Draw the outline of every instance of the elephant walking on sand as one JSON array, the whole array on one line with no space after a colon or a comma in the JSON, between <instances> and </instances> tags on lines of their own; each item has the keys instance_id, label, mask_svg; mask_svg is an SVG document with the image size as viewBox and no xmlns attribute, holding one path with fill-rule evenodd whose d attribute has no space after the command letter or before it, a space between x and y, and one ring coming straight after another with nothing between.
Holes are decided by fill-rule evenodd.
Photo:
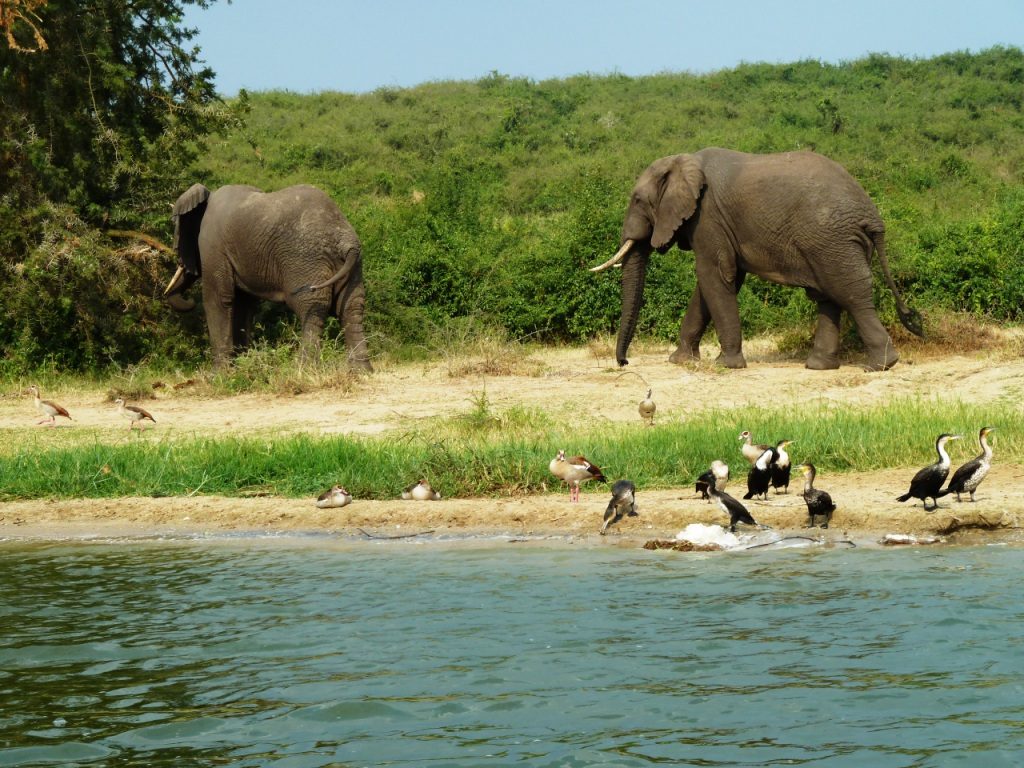
<instances>
[{"instance_id":1,"label":"elephant walking on sand","mask_svg":"<svg viewBox=\"0 0 1024 768\"><path fill-rule=\"evenodd\" d=\"M233 352L249 345L257 299L286 303L299 317L302 327L301 349L304 357L316 352L328 313L336 314L343 327L349 362L355 368L371 370L363 326L365 302L360 239L329 195L312 186L298 185L270 193L245 185L224 186L211 193L203 184L195 184L179 197L173 208L174 246L179 258L179 268L164 292L169 304L178 311L191 311L196 303L182 294L202 276L203 300L215 367L229 364Z\"/></svg>"},{"instance_id":2,"label":"elephant walking on sand","mask_svg":"<svg viewBox=\"0 0 1024 768\"><path fill-rule=\"evenodd\" d=\"M624 365L641 306L648 259L652 249L664 254L672 245L694 252L697 284L681 324L678 347L669 358L674 363L699 358L699 341L712 320L722 349L718 361L729 368L745 368L737 298L747 272L783 285L802 287L819 308L816 335L806 366L813 369L839 368L840 313L845 310L853 318L867 350L867 369L886 370L899 360L891 339L879 320L872 299L871 254L877 251L887 285L892 290L901 322L909 331L922 336L921 317L905 305L891 276L885 251L884 222L867 193L842 166L823 156L807 151L760 155L709 147L698 152L657 159L641 174L633 190L624 221L619 252L594 272L622 261L622 309L616 349L617 363Z\"/></svg>"}]
</instances>

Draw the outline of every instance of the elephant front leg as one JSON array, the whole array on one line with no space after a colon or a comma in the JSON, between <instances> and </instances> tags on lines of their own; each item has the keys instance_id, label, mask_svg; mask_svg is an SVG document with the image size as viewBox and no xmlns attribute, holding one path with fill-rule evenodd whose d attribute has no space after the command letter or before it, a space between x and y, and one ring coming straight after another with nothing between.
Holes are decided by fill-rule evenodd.
<instances>
[{"instance_id":1,"label":"elephant front leg","mask_svg":"<svg viewBox=\"0 0 1024 768\"><path fill-rule=\"evenodd\" d=\"M817 301L818 311L818 316L813 347L811 352L806 361L806 368L816 370L826 370L840 368L839 355L841 307L835 303L809 291L808 296Z\"/></svg>"},{"instance_id":2,"label":"elephant front leg","mask_svg":"<svg viewBox=\"0 0 1024 768\"><path fill-rule=\"evenodd\" d=\"M700 286L696 285L680 326L678 347L670 356L669 361L676 364L682 364L688 361L699 360L700 356L699 344L711 320L711 315L706 303L701 295Z\"/></svg>"},{"instance_id":3,"label":"elephant front leg","mask_svg":"<svg viewBox=\"0 0 1024 768\"><path fill-rule=\"evenodd\" d=\"M229 284L224 290L218 290L217 281L208 278L204 282L203 291L204 307L211 344L211 352L214 368L222 369L230 366L232 358L234 329L234 286Z\"/></svg>"},{"instance_id":4,"label":"elephant front leg","mask_svg":"<svg viewBox=\"0 0 1024 768\"><path fill-rule=\"evenodd\" d=\"M737 294L743 282L743 272L733 272L728 281L723 277L718 265L721 259L715 258L702 258L698 255L696 262L698 287L711 315L720 344L721 350L716 362L725 367L737 369L747 367L742 351L742 337L739 316ZM729 255L728 261L733 264L735 259Z\"/></svg>"}]
</instances>

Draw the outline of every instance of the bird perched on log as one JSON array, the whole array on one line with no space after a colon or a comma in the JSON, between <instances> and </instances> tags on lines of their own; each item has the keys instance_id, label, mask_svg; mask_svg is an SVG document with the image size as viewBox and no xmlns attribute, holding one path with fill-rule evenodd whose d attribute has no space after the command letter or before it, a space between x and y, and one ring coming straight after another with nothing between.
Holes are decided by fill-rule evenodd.
<instances>
[{"instance_id":1,"label":"bird perched on log","mask_svg":"<svg viewBox=\"0 0 1024 768\"><path fill-rule=\"evenodd\" d=\"M41 399L39 389L36 385L29 386L29 391L33 394L35 407L44 418L37 424L48 423L52 426L56 424L55 420L57 416L61 416L73 421L68 411L62 406L54 401Z\"/></svg>"},{"instance_id":2,"label":"bird perched on log","mask_svg":"<svg viewBox=\"0 0 1024 768\"><path fill-rule=\"evenodd\" d=\"M433 489L429 482L425 479L420 479L417 483L407 486L402 493L402 499L423 501L434 500L441 500L441 493Z\"/></svg>"},{"instance_id":3,"label":"bird perched on log","mask_svg":"<svg viewBox=\"0 0 1024 768\"><path fill-rule=\"evenodd\" d=\"M606 484L607 480L598 466L587 460L584 456L579 455L567 459L564 450L559 450L555 458L549 462L549 472L570 486L570 502L579 502L579 487L581 483L595 479Z\"/></svg>"},{"instance_id":4,"label":"bird perched on log","mask_svg":"<svg viewBox=\"0 0 1024 768\"><path fill-rule=\"evenodd\" d=\"M156 420L148 411L138 406L130 405L126 405L124 398L118 398L114 401L118 408L118 412L123 416L129 420L129 430L131 431L138 423L140 431L143 429L143 423L146 419L155 424Z\"/></svg>"},{"instance_id":5,"label":"bird perched on log","mask_svg":"<svg viewBox=\"0 0 1024 768\"><path fill-rule=\"evenodd\" d=\"M788 493L788 487L790 482L791 468L791 463L789 454L785 449L795 441L790 440L782 440L775 447L775 456L770 466L771 476L771 485L778 492L778 488L784 488L783 492Z\"/></svg>"},{"instance_id":6,"label":"bird perched on log","mask_svg":"<svg viewBox=\"0 0 1024 768\"><path fill-rule=\"evenodd\" d=\"M641 400L638 406L638 410L641 417L649 426L653 426L656 409L656 405L652 398L652 389L649 388L645 398Z\"/></svg>"},{"instance_id":7,"label":"bird perched on log","mask_svg":"<svg viewBox=\"0 0 1024 768\"><path fill-rule=\"evenodd\" d=\"M713 476L708 490L711 497L725 514L729 515L730 520L729 531L735 533L737 523L742 523L753 526L759 526L752 516L742 503L731 496L718 489Z\"/></svg>"},{"instance_id":8,"label":"bird perched on log","mask_svg":"<svg viewBox=\"0 0 1024 768\"><path fill-rule=\"evenodd\" d=\"M979 441L982 453L957 469L954 473L946 489L946 493L955 493L959 503L962 493L969 493L971 502L975 502L975 491L990 471L993 452L987 440L988 436L996 427L985 427L980 430Z\"/></svg>"},{"instance_id":9,"label":"bird perched on log","mask_svg":"<svg viewBox=\"0 0 1024 768\"><path fill-rule=\"evenodd\" d=\"M922 500L925 510L930 511L938 508L938 498L948 494L949 490L942 490L942 486L948 474L951 461L945 447L948 441L962 439L962 436L943 433L936 438L935 449L938 455L938 461L918 471L912 479L909 491L895 500L903 503L911 498L917 498ZM928 507L927 498L933 498L934 506Z\"/></svg>"},{"instance_id":10,"label":"bird perched on log","mask_svg":"<svg viewBox=\"0 0 1024 768\"><path fill-rule=\"evenodd\" d=\"M317 508L334 508L343 507L351 503L352 499L351 494L343 487L339 485L335 485L330 489L320 494L316 502Z\"/></svg>"},{"instance_id":11,"label":"bird perched on log","mask_svg":"<svg viewBox=\"0 0 1024 768\"><path fill-rule=\"evenodd\" d=\"M745 430L737 438L744 442L741 447L741 451L746 459L752 464L762 455L764 451L772 449L772 446L761 444L752 444L752 436L750 432Z\"/></svg>"},{"instance_id":12,"label":"bird perched on log","mask_svg":"<svg viewBox=\"0 0 1024 768\"><path fill-rule=\"evenodd\" d=\"M828 492L814 488L814 482L816 475L816 467L810 463L799 465L798 470L803 474L805 481L803 495L808 511L808 528L815 526L816 517L825 516L825 522L820 526L824 529L828 528L834 511L837 508Z\"/></svg>"},{"instance_id":13,"label":"bird perched on log","mask_svg":"<svg viewBox=\"0 0 1024 768\"><path fill-rule=\"evenodd\" d=\"M695 491L701 494L703 499L710 501L710 496L707 490L713 480L720 491L724 491L730 478L730 471L728 465L719 460L714 460L707 471L699 476L695 484Z\"/></svg>"},{"instance_id":14,"label":"bird perched on log","mask_svg":"<svg viewBox=\"0 0 1024 768\"><path fill-rule=\"evenodd\" d=\"M618 522L625 516L637 516L636 505L636 493L635 484L627 478L614 482L612 489L612 496L605 511L602 526L600 530L600 535L605 535L607 529Z\"/></svg>"},{"instance_id":15,"label":"bird perched on log","mask_svg":"<svg viewBox=\"0 0 1024 768\"><path fill-rule=\"evenodd\" d=\"M767 448L749 469L747 480L748 491L742 498L749 500L755 496L762 495L766 501L771 482L772 472L771 466L775 456L774 448Z\"/></svg>"}]
</instances>

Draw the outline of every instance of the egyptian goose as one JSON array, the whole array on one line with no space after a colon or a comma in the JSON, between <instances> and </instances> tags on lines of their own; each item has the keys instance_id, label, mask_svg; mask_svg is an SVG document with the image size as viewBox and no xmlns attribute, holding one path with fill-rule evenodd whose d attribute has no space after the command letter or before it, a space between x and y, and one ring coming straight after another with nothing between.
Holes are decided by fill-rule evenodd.
<instances>
[{"instance_id":1,"label":"egyptian goose","mask_svg":"<svg viewBox=\"0 0 1024 768\"><path fill-rule=\"evenodd\" d=\"M115 402L121 415L129 419L129 430L133 429L138 421L140 432L143 428L142 421L148 420L155 424L155 418L147 411L140 407L132 405L126 405L123 398L117 398Z\"/></svg>"},{"instance_id":2,"label":"egyptian goose","mask_svg":"<svg viewBox=\"0 0 1024 768\"><path fill-rule=\"evenodd\" d=\"M627 479L616 481L612 488L612 497L607 506L600 531L600 535L605 535L607 528L618 522L625 516L637 516L635 492L635 486L633 482Z\"/></svg>"},{"instance_id":3,"label":"egyptian goose","mask_svg":"<svg viewBox=\"0 0 1024 768\"><path fill-rule=\"evenodd\" d=\"M652 389L649 388L646 396L638 405L638 411L641 417L649 426L653 426L656 409L656 405L652 398Z\"/></svg>"},{"instance_id":4,"label":"egyptian goose","mask_svg":"<svg viewBox=\"0 0 1024 768\"><path fill-rule=\"evenodd\" d=\"M317 508L334 508L343 507L351 503L352 497L350 493L340 485L336 485L321 494L316 501Z\"/></svg>"},{"instance_id":5,"label":"egyptian goose","mask_svg":"<svg viewBox=\"0 0 1024 768\"><path fill-rule=\"evenodd\" d=\"M36 408L45 418L37 423L48 423L54 427L56 416L63 416L72 421L71 416L65 408L59 404L50 400L41 400L38 386L32 385L29 389L32 393L34 397L34 404Z\"/></svg>"},{"instance_id":6,"label":"egyptian goose","mask_svg":"<svg viewBox=\"0 0 1024 768\"><path fill-rule=\"evenodd\" d=\"M741 449L742 453L749 463L754 464L766 450L772 449L772 446L761 444L752 444L752 437L750 432L745 429L737 438L743 442Z\"/></svg>"},{"instance_id":7,"label":"egyptian goose","mask_svg":"<svg viewBox=\"0 0 1024 768\"><path fill-rule=\"evenodd\" d=\"M556 457L549 464L549 471L555 476L570 485L570 502L579 502L579 487L581 483L595 479L605 483L607 481L600 468L590 462L584 456L575 456L567 459L564 450L559 450Z\"/></svg>"},{"instance_id":8,"label":"egyptian goose","mask_svg":"<svg viewBox=\"0 0 1024 768\"><path fill-rule=\"evenodd\" d=\"M695 491L702 494L702 499L710 501L710 497L708 489L712 481L716 482L716 486L720 491L724 491L730 478L730 471L728 465L719 460L714 460L707 471L699 476L695 484Z\"/></svg>"},{"instance_id":9,"label":"egyptian goose","mask_svg":"<svg viewBox=\"0 0 1024 768\"><path fill-rule=\"evenodd\" d=\"M434 500L441 500L441 495L439 491L434 490L427 480L422 479L417 483L409 486L402 491L402 499L423 501Z\"/></svg>"}]
</instances>

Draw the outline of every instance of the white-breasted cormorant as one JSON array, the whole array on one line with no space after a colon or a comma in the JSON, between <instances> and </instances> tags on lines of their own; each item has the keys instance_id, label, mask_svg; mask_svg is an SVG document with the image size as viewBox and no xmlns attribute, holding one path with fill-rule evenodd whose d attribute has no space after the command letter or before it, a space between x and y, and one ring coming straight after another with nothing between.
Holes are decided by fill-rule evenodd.
<instances>
[{"instance_id":1,"label":"white-breasted cormorant","mask_svg":"<svg viewBox=\"0 0 1024 768\"><path fill-rule=\"evenodd\" d=\"M958 503L962 493L969 493L971 502L975 501L975 491L990 471L993 452L986 438L996 427L985 427L980 430L979 441L982 453L957 469L954 473L946 489L946 493L956 493Z\"/></svg>"},{"instance_id":2,"label":"white-breasted cormorant","mask_svg":"<svg viewBox=\"0 0 1024 768\"><path fill-rule=\"evenodd\" d=\"M730 516L729 531L735 533L737 523L742 523L753 526L759 526L752 516L742 503L731 496L717 489L713 476L708 489L711 497L723 512Z\"/></svg>"},{"instance_id":3,"label":"white-breasted cormorant","mask_svg":"<svg viewBox=\"0 0 1024 768\"><path fill-rule=\"evenodd\" d=\"M600 530L600 535L605 535L607 528L618 522L625 516L637 516L636 505L636 491L634 483L626 478L614 483L612 487L612 496L605 511L602 526Z\"/></svg>"},{"instance_id":4,"label":"white-breasted cormorant","mask_svg":"<svg viewBox=\"0 0 1024 768\"><path fill-rule=\"evenodd\" d=\"M786 452L785 448L795 441L789 440L782 440L775 447L775 457L771 464L771 485L778 492L778 488L784 488L784 492L788 494L788 487L790 482L791 468L790 455Z\"/></svg>"},{"instance_id":5,"label":"white-breasted cormorant","mask_svg":"<svg viewBox=\"0 0 1024 768\"><path fill-rule=\"evenodd\" d=\"M816 517L825 516L825 521L820 527L828 528L836 506L828 492L814 488L813 484L816 476L816 467L812 464L806 463L799 466L798 470L803 474L805 481L803 495L808 511L808 527L814 527Z\"/></svg>"},{"instance_id":6,"label":"white-breasted cormorant","mask_svg":"<svg viewBox=\"0 0 1024 768\"><path fill-rule=\"evenodd\" d=\"M579 502L579 487L580 483L595 479L606 484L607 480L598 466L587 460L584 456L579 455L567 459L564 450L559 450L557 456L549 462L549 472L570 485L570 501Z\"/></svg>"},{"instance_id":7,"label":"white-breasted cormorant","mask_svg":"<svg viewBox=\"0 0 1024 768\"><path fill-rule=\"evenodd\" d=\"M724 491L730 478L730 471L728 465L721 461L716 459L711 464L708 470L699 476L695 484L695 491L701 494L702 499L710 501L710 497L708 490L710 484L713 478L719 490Z\"/></svg>"},{"instance_id":8,"label":"white-breasted cormorant","mask_svg":"<svg viewBox=\"0 0 1024 768\"><path fill-rule=\"evenodd\" d=\"M961 439L963 436L943 433L936 440L935 447L939 460L932 464L919 470L912 479L909 491L896 499L900 502L904 502L912 498L922 499L925 511L938 508L938 498L947 494L949 490L942 490L942 486L948 474L950 466L950 458L945 448L946 443L951 440ZM935 506L929 507L926 498L932 498Z\"/></svg>"},{"instance_id":9,"label":"white-breasted cormorant","mask_svg":"<svg viewBox=\"0 0 1024 768\"><path fill-rule=\"evenodd\" d=\"M748 492L742 497L748 500L761 494L766 500L771 481L772 474L771 465L775 456L775 449L769 448L762 453L749 470L747 480Z\"/></svg>"}]
</instances>

